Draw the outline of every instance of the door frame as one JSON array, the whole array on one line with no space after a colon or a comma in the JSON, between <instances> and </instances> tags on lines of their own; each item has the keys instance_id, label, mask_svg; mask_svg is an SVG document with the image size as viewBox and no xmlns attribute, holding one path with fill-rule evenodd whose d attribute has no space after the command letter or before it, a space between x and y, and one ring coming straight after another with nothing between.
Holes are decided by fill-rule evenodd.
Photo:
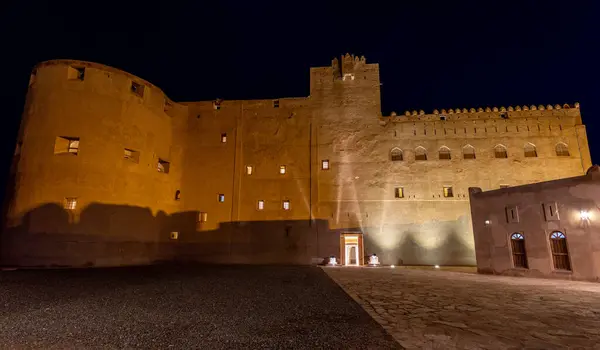
<instances>
[{"instance_id":1,"label":"door frame","mask_svg":"<svg viewBox=\"0 0 600 350\"><path fill-rule=\"evenodd\" d=\"M360 266L364 265L364 255L363 232L344 232L340 234L340 262L345 266ZM357 265L352 265L346 264L346 246L355 246L357 254ZM346 243L347 237L350 242Z\"/></svg>"}]
</instances>

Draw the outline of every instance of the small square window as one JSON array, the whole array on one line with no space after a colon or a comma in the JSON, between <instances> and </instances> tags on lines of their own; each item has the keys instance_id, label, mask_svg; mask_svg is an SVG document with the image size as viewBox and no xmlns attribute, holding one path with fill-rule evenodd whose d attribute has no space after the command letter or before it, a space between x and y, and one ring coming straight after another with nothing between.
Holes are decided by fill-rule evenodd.
<instances>
[{"instance_id":1,"label":"small square window","mask_svg":"<svg viewBox=\"0 0 600 350\"><path fill-rule=\"evenodd\" d=\"M221 136L221 143L226 143L227 141L227 135L226 133L222 133Z\"/></svg>"},{"instance_id":2,"label":"small square window","mask_svg":"<svg viewBox=\"0 0 600 350\"><path fill-rule=\"evenodd\" d=\"M67 154L78 155L79 145L80 138L70 137L57 137L55 141L54 154Z\"/></svg>"},{"instance_id":3,"label":"small square window","mask_svg":"<svg viewBox=\"0 0 600 350\"><path fill-rule=\"evenodd\" d=\"M165 173L169 173L170 167L170 163L166 161L159 158L157 164L157 171L160 172Z\"/></svg>"},{"instance_id":4,"label":"small square window","mask_svg":"<svg viewBox=\"0 0 600 350\"><path fill-rule=\"evenodd\" d=\"M85 77L85 67L69 67L68 70L68 80L74 80L83 81Z\"/></svg>"},{"instance_id":5,"label":"small square window","mask_svg":"<svg viewBox=\"0 0 600 350\"><path fill-rule=\"evenodd\" d=\"M223 194L219 194L218 197L218 201L222 203L225 201L225 195Z\"/></svg>"},{"instance_id":6,"label":"small square window","mask_svg":"<svg viewBox=\"0 0 600 350\"><path fill-rule=\"evenodd\" d=\"M177 240L178 238L178 232L171 232L170 235L170 239L173 240Z\"/></svg>"},{"instance_id":7,"label":"small square window","mask_svg":"<svg viewBox=\"0 0 600 350\"><path fill-rule=\"evenodd\" d=\"M286 167L287 166L284 165L280 166L279 173L281 174L285 174L286 172Z\"/></svg>"},{"instance_id":8,"label":"small square window","mask_svg":"<svg viewBox=\"0 0 600 350\"><path fill-rule=\"evenodd\" d=\"M509 206L505 208L505 212L507 221L507 223L518 223L519 221L518 208L517 206Z\"/></svg>"},{"instance_id":9,"label":"small square window","mask_svg":"<svg viewBox=\"0 0 600 350\"><path fill-rule=\"evenodd\" d=\"M282 202L282 206L284 210L290 210L290 202L289 200L285 200Z\"/></svg>"},{"instance_id":10,"label":"small square window","mask_svg":"<svg viewBox=\"0 0 600 350\"><path fill-rule=\"evenodd\" d=\"M404 191L403 187L396 187L395 190L395 198L404 198Z\"/></svg>"},{"instance_id":11,"label":"small square window","mask_svg":"<svg viewBox=\"0 0 600 350\"><path fill-rule=\"evenodd\" d=\"M207 213L205 212L200 212L198 216L198 222L204 223L202 222L207 222Z\"/></svg>"},{"instance_id":12,"label":"small square window","mask_svg":"<svg viewBox=\"0 0 600 350\"><path fill-rule=\"evenodd\" d=\"M246 174L248 175L252 175L253 171L253 166L246 166Z\"/></svg>"},{"instance_id":13,"label":"small square window","mask_svg":"<svg viewBox=\"0 0 600 350\"><path fill-rule=\"evenodd\" d=\"M64 208L67 210L75 210L77 205L77 198L75 197L67 197L66 199L65 197Z\"/></svg>"},{"instance_id":14,"label":"small square window","mask_svg":"<svg viewBox=\"0 0 600 350\"><path fill-rule=\"evenodd\" d=\"M328 170L329 168L329 160L322 160L322 169L324 170Z\"/></svg>"},{"instance_id":15,"label":"small square window","mask_svg":"<svg viewBox=\"0 0 600 350\"><path fill-rule=\"evenodd\" d=\"M124 151L124 159L128 160L135 163L139 163L139 160L140 152L130 149L125 148Z\"/></svg>"},{"instance_id":16,"label":"small square window","mask_svg":"<svg viewBox=\"0 0 600 350\"><path fill-rule=\"evenodd\" d=\"M279 108L279 100L274 100L273 103L273 107L275 108Z\"/></svg>"},{"instance_id":17,"label":"small square window","mask_svg":"<svg viewBox=\"0 0 600 350\"><path fill-rule=\"evenodd\" d=\"M448 118L444 115L440 115L440 120L442 121L446 121L447 119Z\"/></svg>"},{"instance_id":18,"label":"small square window","mask_svg":"<svg viewBox=\"0 0 600 350\"><path fill-rule=\"evenodd\" d=\"M257 209L259 210L263 210L264 208L264 200L258 200L257 205Z\"/></svg>"},{"instance_id":19,"label":"small square window","mask_svg":"<svg viewBox=\"0 0 600 350\"><path fill-rule=\"evenodd\" d=\"M140 97L143 97L144 93L144 85L134 82L132 82L130 88L132 93L133 93Z\"/></svg>"},{"instance_id":20,"label":"small square window","mask_svg":"<svg viewBox=\"0 0 600 350\"><path fill-rule=\"evenodd\" d=\"M547 202L542 204L546 221L557 221L559 220L559 216L557 204L556 202Z\"/></svg>"},{"instance_id":21,"label":"small square window","mask_svg":"<svg viewBox=\"0 0 600 350\"><path fill-rule=\"evenodd\" d=\"M213 101L213 108L216 110L220 110L221 106L220 107L221 101L219 100L215 100L217 101Z\"/></svg>"},{"instance_id":22,"label":"small square window","mask_svg":"<svg viewBox=\"0 0 600 350\"><path fill-rule=\"evenodd\" d=\"M443 186L443 191L444 197L450 198L448 197L454 197L453 192L453 188L449 186L445 186L444 188Z\"/></svg>"}]
</instances>

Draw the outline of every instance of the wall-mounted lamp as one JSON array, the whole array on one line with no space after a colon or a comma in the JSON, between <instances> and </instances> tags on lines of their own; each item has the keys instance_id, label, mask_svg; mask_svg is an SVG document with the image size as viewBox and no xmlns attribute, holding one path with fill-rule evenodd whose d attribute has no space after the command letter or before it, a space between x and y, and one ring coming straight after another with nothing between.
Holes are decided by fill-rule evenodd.
<instances>
[{"instance_id":1,"label":"wall-mounted lamp","mask_svg":"<svg viewBox=\"0 0 600 350\"><path fill-rule=\"evenodd\" d=\"M485 220L485 225L490 225L491 223L491 221L489 220Z\"/></svg>"},{"instance_id":2,"label":"wall-mounted lamp","mask_svg":"<svg viewBox=\"0 0 600 350\"><path fill-rule=\"evenodd\" d=\"M591 216L589 212L590 211L583 210L579 212L580 216L580 219L583 220L589 220Z\"/></svg>"}]
</instances>

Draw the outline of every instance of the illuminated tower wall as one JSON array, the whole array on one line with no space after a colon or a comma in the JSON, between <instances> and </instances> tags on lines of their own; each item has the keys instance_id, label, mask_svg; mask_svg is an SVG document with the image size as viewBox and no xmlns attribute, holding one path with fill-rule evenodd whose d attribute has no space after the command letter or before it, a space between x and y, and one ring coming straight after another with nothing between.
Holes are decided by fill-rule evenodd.
<instances>
[{"instance_id":1,"label":"illuminated tower wall","mask_svg":"<svg viewBox=\"0 0 600 350\"><path fill-rule=\"evenodd\" d=\"M480 187L484 190L580 175L592 165L578 105L526 106L503 108L455 109L381 116L379 66L357 56L346 55L332 61L331 65L310 70L310 93L309 97L254 100L175 102L149 82L119 70L90 62L59 60L41 63L34 69L19 134L5 229L2 235L1 258L4 264L87 266L125 265L170 260L246 263L312 263L340 253L340 233L360 233L364 239L364 254L377 253L384 264L475 264L467 187ZM498 150L504 150L507 157L498 157Z\"/></svg>"}]
</instances>

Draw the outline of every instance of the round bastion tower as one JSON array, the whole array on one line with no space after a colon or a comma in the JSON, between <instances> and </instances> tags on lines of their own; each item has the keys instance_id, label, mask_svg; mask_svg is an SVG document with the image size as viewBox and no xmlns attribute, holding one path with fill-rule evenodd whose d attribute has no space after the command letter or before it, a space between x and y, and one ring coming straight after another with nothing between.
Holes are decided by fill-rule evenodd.
<instances>
[{"instance_id":1,"label":"round bastion tower","mask_svg":"<svg viewBox=\"0 0 600 350\"><path fill-rule=\"evenodd\" d=\"M170 254L168 216L179 209L179 191L181 149L173 144L172 110L186 108L170 101L161 90L148 82L125 72L99 64L69 60L54 60L40 63L33 70L19 134L12 175L13 182L9 189L10 200L7 211L7 227L2 237L1 263L12 265L40 265L95 266L146 263L165 258Z\"/></svg>"}]
</instances>

